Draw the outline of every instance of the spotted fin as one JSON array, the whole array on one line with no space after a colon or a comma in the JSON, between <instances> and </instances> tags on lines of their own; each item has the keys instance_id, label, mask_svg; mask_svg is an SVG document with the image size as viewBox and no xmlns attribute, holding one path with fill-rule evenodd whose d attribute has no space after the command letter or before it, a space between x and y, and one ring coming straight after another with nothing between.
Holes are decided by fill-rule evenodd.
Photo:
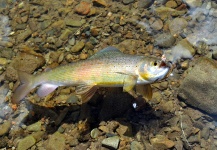
<instances>
[{"instance_id":1,"label":"spotted fin","mask_svg":"<svg viewBox=\"0 0 217 150\"><path fill-rule=\"evenodd\" d=\"M85 103L90 100L95 93L97 91L98 87L94 85L79 85L78 87L77 85L75 92L77 96L81 99L82 103Z\"/></svg>"},{"instance_id":2,"label":"spotted fin","mask_svg":"<svg viewBox=\"0 0 217 150\"><path fill-rule=\"evenodd\" d=\"M146 84L144 85L136 85L136 92L141 95L147 100L151 100L152 99L152 95L153 95L152 89L150 84Z\"/></svg>"},{"instance_id":3,"label":"spotted fin","mask_svg":"<svg viewBox=\"0 0 217 150\"><path fill-rule=\"evenodd\" d=\"M55 90L58 86L56 85L45 83L47 84L42 84L37 91L37 95L40 97L43 97L49 94Z\"/></svg>"},{"instance_id":4,"label":"spotted fin","mask_svg":"<svg viewBox=\"0 0 217 150\"><path fill-rule=\"evenodd\" d=\"M94 55L87 59L96 59L104 57L109 57L107 56L114 55L112 56L117 55L115 56L119 55L123 55L123 53L118 49L112 46L108 46L110 47L107 47L94 54Z\"/></svg>"}]
</instances>

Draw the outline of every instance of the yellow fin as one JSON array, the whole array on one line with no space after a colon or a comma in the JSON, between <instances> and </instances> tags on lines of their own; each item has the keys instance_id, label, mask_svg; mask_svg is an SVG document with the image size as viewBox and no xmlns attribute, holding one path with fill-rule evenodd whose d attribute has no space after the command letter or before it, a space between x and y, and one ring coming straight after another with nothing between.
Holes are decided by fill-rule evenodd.
<instances>
[{"instance_id":1,"label":"yellow fin","mask_svg":"<svg viewBox=\"0 0 217 150\"><path fill-rule=\"evenodd\" d=\"M145 99L150 100L152 99L152 95L153 95L152 89L150 84L146 84L144 85L136 85L136 92L144 97Z\"/></svg>"}]
</instances>

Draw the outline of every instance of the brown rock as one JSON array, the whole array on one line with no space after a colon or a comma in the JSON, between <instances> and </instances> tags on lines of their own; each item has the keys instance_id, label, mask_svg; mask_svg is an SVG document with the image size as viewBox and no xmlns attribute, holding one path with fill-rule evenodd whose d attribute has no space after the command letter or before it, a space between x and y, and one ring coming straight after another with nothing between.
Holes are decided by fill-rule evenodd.
<instances>
[{"instance_id":1,"label":"brown rock","mask_svg":"<svg viewBox=\"0 0 217 150\"><path fill-rule=\"evenodd\" d=\"M83 1L81 3L80 1L80 5L79 3L75 8L75 12L82 15L87 15L90 11L91 8L91 4L87 2Z\"/></svg>"},{"instance_id":2,"label":"brown rock","mask_svg":"<svg viewBox=\"0 0 217 150\"><path fill-rule=\"evenodd\" d=\"M42 57L29 54L25 53L19 53L15 59L13 59L10 65L6 70L6 77L9 81L13 81L17 80L17 75L16 70L22 71L25 72L30 73L30 74L34 72L34 70L44 65L45 61L46 60Z\"/></svg>"},{"instance_id":3,"label":"brown rock","mask_svg":"<svg viewBox=\"0 0 217 150\"><path fill-rule=\"evenodd\" d=\"M151 139L150 141L151 143L154 147L154 149L165 150L163 149L168 149L174 147L175 143L172 141L166 138L165 136L161 135L156 135L156 137Z\"/></svg>"},{"instance_id":4,"label":"brown rock","mask_svg":"<svg viewBox=\"0 0 217 150\"><path fill-rule=\"evenodd\" d=\"M102 6L106 7L107 6L107 2L104 0L93 0L93 4Z\"/></svg>"}]
</instances>

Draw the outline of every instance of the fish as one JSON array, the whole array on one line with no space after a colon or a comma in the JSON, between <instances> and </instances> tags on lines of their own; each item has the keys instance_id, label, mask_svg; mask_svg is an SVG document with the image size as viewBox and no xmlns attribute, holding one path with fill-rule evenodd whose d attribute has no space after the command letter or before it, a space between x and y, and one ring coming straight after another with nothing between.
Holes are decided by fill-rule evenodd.
<instances>
[{"instance_id":1,"label":"fish","mask_svg":"<svg viewBox=\"0 0 217 150\"><path fill-rule=\"evenodd\" d=\"M52 92L60 86L75 86L75 92L79 97L82 101L83 104L90 100L99 87L123 87L123 91L127 92L135 98L139 97L136 91L137 91L147 99L151 99L152 95L152 90L150 84L163 79L169 71L169 67L166 62L158 58L153 57L149 57L141 55L132 55L123 53L118 49L112 46L110 46L101 50L87 59L60 66L41 73L37 75L31 75L22 71L18 71L18 76L20 81L20 85L16 88L11 98L11 102L15 104L19 103L31 90L39 86L40 86L37 90L37 95L40 97L44 97Z\"/></svg>"}]
</instances>

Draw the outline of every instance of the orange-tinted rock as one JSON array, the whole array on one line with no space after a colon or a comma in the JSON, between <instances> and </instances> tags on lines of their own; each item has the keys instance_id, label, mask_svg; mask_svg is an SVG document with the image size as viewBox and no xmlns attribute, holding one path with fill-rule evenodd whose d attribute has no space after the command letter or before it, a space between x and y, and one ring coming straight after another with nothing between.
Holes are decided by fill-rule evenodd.
<instances>
[{"instance_id":1,"label":"orange-tinted rock","mask_svg":"<svg viewBox=\"0 0 217 150\"><path fill-rule=\"evenodd\" d=\"M87 15L90 11L91 8L91 4L87 2L83 1L81 3L80 1L80 5L79 3L75 8L75 12L82 15Z\"/></svg>"}]
</instances>

